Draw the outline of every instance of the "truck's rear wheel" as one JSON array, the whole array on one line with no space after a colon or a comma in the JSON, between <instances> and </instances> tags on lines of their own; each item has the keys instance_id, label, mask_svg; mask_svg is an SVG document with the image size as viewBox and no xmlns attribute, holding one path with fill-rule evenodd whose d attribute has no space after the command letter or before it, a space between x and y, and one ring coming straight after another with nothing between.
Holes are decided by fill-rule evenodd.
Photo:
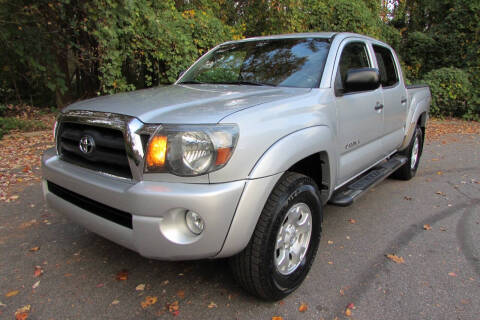
<instances>
[{"instance_id":1,"label":"truck's rear wheel","mask_svg":"<svg viewBox=\"0 0 480 320\"><path fill-rule=\"evenodd\" d=\"M402 180L409 180L414 177L417 171L421 156L423 148L423 140L422 129L418 126L417 126L409 146L403 153L408 159L406 163L395 172L392 176L395 178Z\"/></svg>"},{"instance_id":2,"label":"truck's rear wheel","mask_svg":"<svg viewBox=\"0 0 480 320\"><path fill-rule=\"evenodd\" d=\"M296 289L303 281L308 273L316 255L321 235L322 209L318 187L313 180L306 176L296 173L287 172L282 177L273 190L262 212L256 227L248 245L242 252L229 260L235 279L248 291L254 295L267 300L277 300L284 297Z\"/></svg>"}]
</instances>

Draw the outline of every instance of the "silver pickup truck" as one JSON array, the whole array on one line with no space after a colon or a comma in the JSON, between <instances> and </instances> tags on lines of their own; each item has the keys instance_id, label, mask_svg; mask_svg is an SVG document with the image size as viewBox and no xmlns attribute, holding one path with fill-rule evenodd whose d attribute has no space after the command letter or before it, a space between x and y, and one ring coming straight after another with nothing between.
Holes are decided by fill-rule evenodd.
<instances>
[{"instance_id":1,"label":"silver pickup truck","mask_svg":"<svg viewBox=\"0 0 480 320\"><path fill-rule=\"evenodd\" d=\"M375 39L353 33L308 33L253 38L224 43L211 50L190 67L173 85L101 97L75 103L64 109L57 119L55 130L56 147L45 152L42 160L44 197L49 206L96 233L149 258L175 260L229 257L235 278L250 293L267 300L280 299L295 290L305 278L315 258L320 239L323 207L327 202L346 207L371 187L390 175L406 180L415 176L421 156L431 96L428 86L406 87L397 56L389 46Z\"/></svg>"}]
</instances>

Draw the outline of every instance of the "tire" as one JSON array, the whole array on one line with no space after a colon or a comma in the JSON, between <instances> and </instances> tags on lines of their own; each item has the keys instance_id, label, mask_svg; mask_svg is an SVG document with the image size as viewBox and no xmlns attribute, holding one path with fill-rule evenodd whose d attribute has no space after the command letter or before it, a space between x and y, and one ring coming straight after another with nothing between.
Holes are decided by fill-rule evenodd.
<instances>
[{"instance_id":1,"label":"tire","mask_svg":"<svg viewBox=\"0 0 480 320\"><path fill-rule=\"evenodd\" d=\"M270 195L264 208L248 245L243 251L230 259L230 265L234 276L237 281L246 291L260 298L271 301L282 299L299 287L307 275L315 258L321 235L322 211L319 189L312 179L302 174L287 172L281 178ZM298 249L304 246L306 250ZM306 230L310 230L310 236ZM282 241L277 241L280 237Z\"/></svg>"},{"instance_id":2,"label":"tire","mask_svg":"<svg viewBox=\"0 0 480 320\"><path fill-rule=\"evenodd\" d=\"M408 160L405 164L396 171L392 176L397 179L404 180L409 180L415 176L418 168L421 156L423 149L423 138L422 129L418 126L417 126L411 141L407 149L403 152L401 154L406 156Z\"/></svg>"}]
</instances>

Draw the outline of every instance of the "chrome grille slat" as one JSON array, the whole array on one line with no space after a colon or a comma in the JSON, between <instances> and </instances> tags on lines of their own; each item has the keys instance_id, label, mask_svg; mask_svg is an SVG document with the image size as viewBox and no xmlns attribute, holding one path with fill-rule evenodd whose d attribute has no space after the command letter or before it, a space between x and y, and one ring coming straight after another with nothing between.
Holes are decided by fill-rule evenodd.
<instances>
[{"instance_id":1,"label":"chrome grille slat","mask_svg":"<svg viewBox=\"0 0 480 320\"><path fill-rule=\"evenodd\" d=\"M143 178L144 156L144 148L145 136L149 136L158 125L146 125L136 118L118 114L89 111L75 110L60 114L57 120L56 138L57 152L65 160L104 174L122 179L128 179L134 181L139 181ZM99 144L96 151L96 155L89 156L82 155L80 151L76 152L75 145L85 133L90 134ZM70 125L72 130L62 136L62 128L63 124ZM62 154L62 146L70 155Z\"/></svg>"}]
</instances>

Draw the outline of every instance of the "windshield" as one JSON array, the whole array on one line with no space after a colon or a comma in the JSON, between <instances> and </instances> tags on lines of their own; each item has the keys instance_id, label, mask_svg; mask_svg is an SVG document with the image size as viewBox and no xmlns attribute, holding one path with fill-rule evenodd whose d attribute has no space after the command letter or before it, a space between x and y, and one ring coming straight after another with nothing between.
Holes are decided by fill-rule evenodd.
<instances>
[{"instance_id":1,"label":"windshield","mask_svg":"<svg viewBox=\"0 0 480 320\"><path fill-rule=\"evenodd\" d=\"M310 88L318 86L321 78L330 45L327 38L294 38L290 39L262 40L233 43L222 45L203 58L186 73L179 83L239 84L281 86L305 88Z\"/></svg>"}]
</instances>

